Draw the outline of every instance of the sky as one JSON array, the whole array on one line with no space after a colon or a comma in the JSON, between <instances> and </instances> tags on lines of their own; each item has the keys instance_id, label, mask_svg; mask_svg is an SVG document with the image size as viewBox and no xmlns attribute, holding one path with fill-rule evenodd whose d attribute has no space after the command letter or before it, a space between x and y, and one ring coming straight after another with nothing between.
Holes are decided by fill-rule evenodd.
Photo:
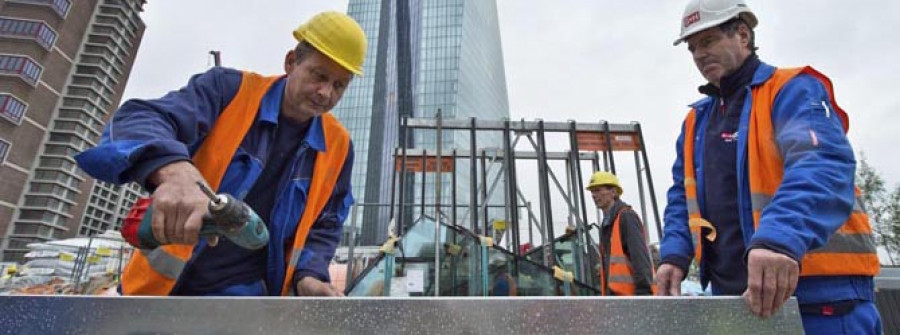
<instances>
[{"instance_id":1,"label":"sky","mask_svg":"<svg viewBox=\"0 0 900 335\"><path fill-rule=\"evenodd\" d=\"M636 120L642 125L660 210L664 207L664 192L671 184L671 165L675 156L674 145L688 104L701 98L696 88L705 83L692 61L685 45L671 46L678 33L685 1L497 0L511 119L593 122L627 123ZM838 104L850 115L849 137L857 154L864 151L868 162L883 176L889 187L900 186L900 156L894 146L900 142L900 92L895 88L900 77L900 63L895 59L900 49L900 1L768 0L748 2L760 22L755 30L759 56L766 63L781 66L811 65L832 78ZM295 44L290 32L309 17L323 10L346 11L347 1L318 0L278 1L150 0L142 15L147 27L124 98L153 98L184 85L189 77L212 66L208 50L221 50L223 65L268 74L281 74L284 53ZM626 201L637 204L635 177L623 175ZM625 164L634 164L632 158L622 155Z\"/></svg>"}]
</instances>

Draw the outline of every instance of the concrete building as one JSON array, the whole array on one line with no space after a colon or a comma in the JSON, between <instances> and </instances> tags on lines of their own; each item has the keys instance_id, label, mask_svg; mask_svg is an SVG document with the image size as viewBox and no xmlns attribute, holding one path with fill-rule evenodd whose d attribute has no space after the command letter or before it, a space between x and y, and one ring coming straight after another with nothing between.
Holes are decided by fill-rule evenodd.
<instances>
[{"instance_id":1,"label":"concrete building","mask_svg":"<svg viewBox=\"0 0 900 335\"><path fill-rule=\"evenodd\" d=\"M0 177L0 246L3 261L19 261L24 254L28 243L78 236L91 235L110 228L122 218L140 190L134 186L117 187L96 182L77 169L73 155L96 144L105 124L119 103L145 28L139 15L146 0L0 0Z\"/></svg>"},{"instance_id":2,"label":"concrete building","mask_svg":"<svg viewBox=\"0 0 900 335\"><path fill-rule=\"evenodd\" d=\"M357 78L333 112L349 129L355 145L356 158L353 175L353 191L358 203L373 204L389 204L392 186L392 155L403 137L408 136L411 148L436 149L435 134L428 132L402 135L398 125L403 115L431 118L440 110L444 118L501 120L509 117L509 111L496 4L494 0L405 1L380 0L350 0L347 13L361 23L370 42L363 77ZM386 236L389 217L389 208L368 206L361 209L361 244L366 245L381 243ZM442 148L469 148L469 135L448 132L442 135ZM458 168L458 203L468 203L469 185L468 172ZM500 147L503 139L498 135L478 138L478 147ZM449 175L442 180L442 203L449 203ZM426 203L434 203L434 189L426 188ZM416 191L406 200L420 202L420 192ZM434 185L433 176L429 176L426 185ZM410 189L418 189L420 180L416 180Z\"/></svg>"}]
</instances>

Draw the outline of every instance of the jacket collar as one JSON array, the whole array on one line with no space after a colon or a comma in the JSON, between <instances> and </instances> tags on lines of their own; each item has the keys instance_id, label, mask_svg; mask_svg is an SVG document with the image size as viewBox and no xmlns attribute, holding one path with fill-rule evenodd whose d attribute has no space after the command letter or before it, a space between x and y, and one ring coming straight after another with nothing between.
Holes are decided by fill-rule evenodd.
<instances>
[{"instance_id":1,"label":"jacket collar","mask_svg":"<svg viewBox=\"0 0 900 335\"><path fill-rule=\"evenodd\" d=\"M700 93L711 96L726 97L732 97L737 90L742 90L744 86L750 84L752 80L756 70L761 62L756 54L750 54L744 61L738 69L722 78L718 87L710 83L699 87L698 89Z\"/></svg>"},{"instance_id":2,"label":"jacket collar","mask_svg":"<svg viewBox=\"0 0 900 335\"><path fill-rule=\"evenodd\" d=\"M771 78L774 73L776 69L774 66L767 64L761 61L759 66L754 74L750 84L751 87L755 87L761 85Z\"/></svg>"},{"instance_id":3,"label":"jacket collar","mask_svg":"<svg viewBox=\"0 0 900 335\"><path fill-rule=\"evenodd\" d=\"M760 62L750 82L750 87L756 87L766 82L774 73L776 69L775 67L764 62ZM714 102L714 97L706 96L688 105L698 111L704 110L707 105Z\"/></svg>"},{"instance_id":4,"label":"jacket collar","mask_svg":"<svg viewBox=\"0 0 900 335\"><path fill-rule=\"evenodd\" d=\"M612 220L616 215L622 207L627 206L627 205L622 199L617 199L613 204L610 209L608 213L605 213L603 222L602 226L607 226L612 224Z\"/></svg>"},{"instance_id":5,"label":"jacket collar","mask_svg":"<svg viewBox=\"0 0 900 335\"><path fill-rule=\"evenodd\" d=\"M276 126L278 125L278 119L286 82L286 76L281 76L270 88L264 96L260 106L260 113L258 121ZM321 119L321 116L317 116L312 119L303 141L311 148L319 152L326 152L326 146L325 135Z\"/></svg>"}]
</instances>

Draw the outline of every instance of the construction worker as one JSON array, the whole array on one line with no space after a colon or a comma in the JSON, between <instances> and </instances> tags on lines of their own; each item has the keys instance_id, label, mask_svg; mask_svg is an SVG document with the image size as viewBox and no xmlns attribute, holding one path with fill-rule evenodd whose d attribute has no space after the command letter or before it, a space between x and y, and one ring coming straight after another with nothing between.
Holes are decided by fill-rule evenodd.
<instances>
[{"instance_id":1,"label":"construction worker","mask_svg":"<svg viewBox=\"0 0 900 335\"><path fill-rule=\"evenodd\" d=\"M509 274L508 263L508 256L498 251L493 251L489 261L489 273L488 275L493 277L492 284L489 294L491 296L517 296L517 285L515 279Z\"/></svg>"},{"instance_id":2,"label":"construction worker","mask_svg":"<svg viewBox=\"0 0 900 335\"><path fill-rule=\"evenodd\" d=\"M602 171L598 171L593 174L587 187L590 192L595 204L603 213L603 221L601 225L600 246L601 263L598 273L600 279L602 295L630 296L637 295L652 295L655 288L653 284L653 267L650 257L646 238L641 220L628 204L620 199L623 191L618 179L614 174Z\"/></svg>"},{"instance_id":3,"label":"construction worker","mask_svg":"<svg viewBox=\"0 0 900 335\"><path fill-rule=\"evenodd\" d=\"M287 295L340 296L344 294L329 284L328 266L341 236L343 222L353 201L350 182L353 151L348 132L329 112L338 102L355 75L361 75L366 49L366 36L356 21L341 12L321 12L292 32L299 43L286 53L283 64L286 75L266 77L253 73L218 67L192 77L186 86L157 99L128 101L120 107L105 130L99 145L77 156L78 165L95 178L112 183L138 182L151 192L153 235L158 241L173 244L136 253L122 275L121 291L127 295ZM244 201L267 223L271 238L267 247L252 252L223 239L214 246L198 236L202 216L207 213L208 199L195 182L204 181L220 193L228 193Z\"/></svg>"},{"instance_id":4,"label":"construction worker","mask_svg":"<svg viewBox=\"0 0 900 335\"><path fill-rule=\"evenodd\" d=\"M848 127L847 115L836 103L830 79L810 67L780 69L759 61L753 28L759 20L743 0L693 0L686 6L675 46L685 41L695 64L708 83L698 89L705 97L692 105L677 141L677 156L673 169L674 184L669 190L661 252L662 263L657 273L660 295L680 295L680 285L694 257L699 261L701 283L716 295L743 295L753 313L764 318L773 315L792 294L797 296L805 330L810 334L880 334L880 318L874 304L873 276L880 270L870 227L854 189L855 159L846 135Z\"/></svg>"}]
</instances>

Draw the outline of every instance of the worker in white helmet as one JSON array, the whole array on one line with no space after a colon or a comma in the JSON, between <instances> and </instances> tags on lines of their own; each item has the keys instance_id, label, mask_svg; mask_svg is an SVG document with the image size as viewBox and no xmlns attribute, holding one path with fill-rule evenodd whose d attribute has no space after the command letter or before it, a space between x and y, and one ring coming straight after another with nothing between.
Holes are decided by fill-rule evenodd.
<instances>
[{"instance_id":1,"label":"worker in white helmet","mask_svg":"<svg viewBox=\"0 0 900 335\"><path fill-rule=\"evenodd\" d=\"M830 79L810 67L780 69L759 61L754 32L758 19L743 0L691 0L680 19L681 31L674 44L686 43L695 65L707 82L698 90L706 97L692 104L677 142L677 158L673 168L674 185L669 189L660 265L657 274L660 295L678 295L692 259L699 262L701 283L716 295L743 295L753 313L762 317L772 316L792 294L797 296L805 330L810 334L880 334L880 318L875 307L873 277L880 270L869 223L854 190L855 159L846 135L848 115L837 105Z\"/></svg>"},{"instance_id":2,"label":"worker in white helmet","mask_svg":"<svg viewBox=\"0 0 900 335\"><path fill-rule=\"evenodd\" d=\"M629 205L620 198L623 193L618 177L611 173L603 171L593 173L586 189L590 192L595 205L602 211L603 215L600 232L600 262L597 274L599 278L601 295L629 296L640 295L653 295L656 289L653 279L653 268L642 221Z\"/></svg>"},{"instance_id":3,"label":"worker in white helmet","mask_svg":"<svg viewBox=\"0 0 900 335\"><path fill-rule=\"evenodd\" d=\"M367 47L365 34L357 22L341 12L324 12L312 17L293 32L298 44L285 54L283 75L265 76L218 66L191 78L187 85L158 99L126 101L116 112L98 145L76 157L80 167L97 179L113 183L137 182L152 194L152 229L154 237L167 246L137 252L122 275L121 292L128 295L290 295L335 296L344 295L329 284L328 265L338 243L349 207L353 202L350 181L353 153L348 131L328 112L337 104L355 75L361 75ZM267 247L257 250L246 250L228 240L210 241L197 237L209 200L197 185L202 180L219 193L228 193L248 204L268 226L270 240Z\"/></svg>"}]
</instances>

